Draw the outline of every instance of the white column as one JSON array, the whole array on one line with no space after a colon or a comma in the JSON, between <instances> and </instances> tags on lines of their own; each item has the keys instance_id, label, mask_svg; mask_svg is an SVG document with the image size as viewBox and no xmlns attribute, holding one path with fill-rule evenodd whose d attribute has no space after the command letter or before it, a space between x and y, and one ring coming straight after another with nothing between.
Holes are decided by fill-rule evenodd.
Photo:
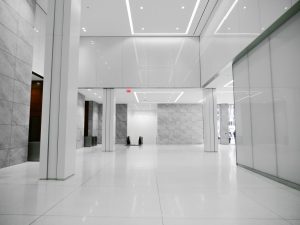
<instances>
[{"instance_id":1,"label":"white column","mask_svg":"<svg viewBox=\"0 0 300 225\"><path fill-rule=\"evenodd\" d=\"M215 92L215 89L204 89L203 93L204 93L203 109L204 123L204 151L209 152L216 152L218 151L217 130L217 118L216 114L217 108Z\"/></svg>"},{"instance_id":2,"label":"white column","mask_svg":"<svg viewBox=\"0 0 300 225\"><path fill-rule=\"evenodd\" d=\"M229 104L221 104L219 105L220 113L220 144L224 145L228 145L229 143Z\"/></svg>"},{"instance_id":3,"label":"white column","mask_svg":"<svg viewBox=\"0 0 300 225\"><path fill-rule=\"evenodd\" d=\"M107 152L111 152L115 150L115 129L116 111L115 94L114 89L103 89L103 98L102 129L102 145L103 151Z\"/></svg>"},{"instance_id":4,"label":"white column","mask_svg":"<svg viewBox=\"0 0 300 225\"><path fill-rule=\"evenodd\" d=\"M46 41L45 70L42 118L41 143L40 156L40 179L49 179L64 180L74 174L75 160L76 138L77 87L80 29L81 0L50 0L48 7Z\"/></svg>"}]
</instances>

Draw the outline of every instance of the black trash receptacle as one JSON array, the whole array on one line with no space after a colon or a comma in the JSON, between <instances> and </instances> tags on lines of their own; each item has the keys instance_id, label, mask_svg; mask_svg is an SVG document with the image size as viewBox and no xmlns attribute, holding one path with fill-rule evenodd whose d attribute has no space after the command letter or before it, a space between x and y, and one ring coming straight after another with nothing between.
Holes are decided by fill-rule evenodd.
<instances>
[{"instance_id":1,"label":"black trash receptacle","mask_svg":"<svg viewBox=\"0 0 300 225\"><path fill-rule=\"evenodd\" d=\"M92 145L92 137L90 136L85 136L84 139L84 147L91 147Z\"/></svg>"},{"instance_id":2,"label":"black trash receptacle","mask_svg":"<svg viewBox=\"0 0 300 225\"><path fill-rule=\"evenodd\" d=\"M140 136L138 142L139 145L143 145L143 138L144 137Z\"/></svg>"},{"instance_id":3,"label":"black trash receptacle","mask_svg":"<svg viewBox=\"0 0 300 225\"><path fill-rule=\"evenodd\" d=\"M97 144L97 136L92 136L92 146L96 146Z\"/></svg>"},{"instance_id":4,"label":"black trash receptacle","mask_svg":"<svg viewBox=\"0 0 300 225\"><path fill-rule=\"evenodd\" d=\"M131 145L130 136L127 136L126 143L127 146L130 146Z\"/></svg>"}]
</instances>

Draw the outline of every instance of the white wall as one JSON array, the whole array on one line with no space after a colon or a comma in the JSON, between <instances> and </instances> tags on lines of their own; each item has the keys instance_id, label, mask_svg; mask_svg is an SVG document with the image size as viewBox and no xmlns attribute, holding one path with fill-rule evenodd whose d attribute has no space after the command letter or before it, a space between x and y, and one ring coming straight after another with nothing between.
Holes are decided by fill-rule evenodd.
<instances>
[{"instance_id":1,"label":"white wall","mask_svg":"<svg viewBox=\"0 0 300 225\"><path fill-rule=\"evenodd\" d=\"M236 118L237 142L237 162L241 164L295 183L300 184L300 141L299 134L300 122L299 118L300 112L300 78L299 74L300 68L299 60L300 56L300 13L297 14L273 33L259 45L233 65L234 77L235 112Z\"/></svg>"},{"instance_id":2,"label":"white wall","mask_svg":"<svg viewBox=\"0 0 300 225\"><path fill-rule=\"evenodd\" d=\"M127 122L127 135L130 136L132 145L133 144L137 144L139 136L143 136L144 144L156 144L157 132L157 107L155 104L147 105L140 105L130 104L128 105Z\"/></svg>"},{"instance_id":3,"label":"white wall","mask_svg":"<svg viewBox=\"0 0 300 225\"><path fill-rule=\"evenodd\" d=\"M35 17L35 22L34 26L35 28L33 31L33 44L34 42L33 49L33 57L32 70L42 76L44 76L44 67L45 61L44 63L45 58L46 30L46 19L47 15L46 14L40 6L39 4L36 4Z\"/></svg>"},{"instance_id":4,"label":"white wall","mask_svg":"<svg viewBox=\"0 0 300 225\"><path fill-rule=\"evenodd\" d=\"M210 20L207 27L201 35L200 44L201 53L200 57L201 61L201 84L203 85L208 81L216 74L220 72L228 63L232 61L235 56L278 18L290 7L297 1L293 0L244 0L242 1L230 0L220 1L217 10ZM221 27L216 33L216 31L219 26ZM234 6L231 11L229 9Z\"/></svg>"},{"instance_id":5,"label":"white wall","mask_svg":"<svg viewBox=\"0 0 300 225\"><path fill-rule=\"evenodd\" d=\"M131 37L81 37L79 68L79 87L200 87L200 70L199 47L199 37Z\"/></svg>"}]
</instances>

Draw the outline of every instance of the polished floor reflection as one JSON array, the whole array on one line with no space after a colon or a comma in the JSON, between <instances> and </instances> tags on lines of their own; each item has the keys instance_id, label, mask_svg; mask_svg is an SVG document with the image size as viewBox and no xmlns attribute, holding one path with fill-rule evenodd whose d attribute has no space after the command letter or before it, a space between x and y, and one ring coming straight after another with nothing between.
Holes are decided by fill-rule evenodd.
<instances>
[{"instance_id":1,"label":"polished floor reflection","mask_svg":"<svg viewBox=\"0 0 300 225\"><path fill-rule=\"evenodd\" d=\"M128 149L118 146L116 153L103 153L99 148L79 149L77 155L76 175L66 181L38 181L38 163L26 163L0 170L0 225L23 225L27 224L42 225L62 224L67 225L87 224L118 225L197 225L201 224L210 225L300 225L300 192L235 166L235 152L233 147L221 146L219 153L203 153L203 146L156 146L132 147Z\"/></svg>"}]
</instances>

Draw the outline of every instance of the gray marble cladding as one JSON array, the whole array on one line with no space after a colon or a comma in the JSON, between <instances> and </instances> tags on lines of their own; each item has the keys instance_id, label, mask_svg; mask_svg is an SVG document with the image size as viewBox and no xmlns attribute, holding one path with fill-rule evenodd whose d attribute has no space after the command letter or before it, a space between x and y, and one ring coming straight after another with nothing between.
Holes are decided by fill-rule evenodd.
<instances>
[{"instance_id":1,"label":"gray marble cladding","mask_svg":"<svg viewBox=\"0 0 300 225\"><path fill-rule=\"evenodd\" d=\"M29 113L31 86L31 80L33 52L33 28L35 12L35 0L0 0L0 89L0 168L24 162L27 157L28 135Z\"/></svg>"},{"instance_id":2,"label":"gray marble cladding","mask_svg":"<svg viewBox=\"0 0 300 225\"><path fill-rule=\"evenodd\" d=\"M26 146L24 147L20 147L12 149L9 151L8 152L8 160L9 166L10 166L22 163L25 161L27 161L28 147Z\"/></svg>"},{"instance_id":3,"label":"gray marble cladding","mask_svg":"<svg viewBox=\"0 0 300 225\"><path fill-rule=\"evenodd\" d=\"M77 111L77 143L76 147L78 148L82 148L84 145L84 126L85 108L85 96L79 93L78 92L77 106L78 104Z\"/></svg>"},{"instance_id":4,"label":"gray marble cladding","mask_svg":"<svg viewBox=\"0 0 300 225\"><path fill-rule=\"evenodd\" d=\"M98 134L99 126L98 128L99 122L98 124L99 116L99 104L95 102L93 102L93 109L92 114L93 112L92 119L92 124L93 122L92 129L92 136L97 136L98 139Z\"/></svg>"},{"instance_id":5,"label":"gray marble cladding","mask_svg":"<svg viewBox=\"0 0 300 225\"><path fill-rule=\"evenodd\" d=\"M0 125L0 152L3 149L7 149L11 147L11 127L12 129L11 125Z\"/></svg>"},{"instance_id":6,"label":"gray marble cladding","mask_svg":"<svg viewBox=\"0 0 300 225\"><path fill-rule=\"evenodd\" d=\"M220 125L220 144L227 145L229 144L229 109L229 104L220 104L219 107Z\"/></svg>"},{"instance_id":7,"label":"gray marble cladding","mask_svg":"<svg viewBox=\"0 0 300 225\"><path fill-rule=\"evenodd\" d=\"M34 0L0 0L6 3L10 7L11 11L13 9L15 13L16 13L20 16L22 20L26 20L28 23L33 24L35 13L35 7L36 1Z\"/></svg>"},{"instance_id":8,"label":"gray marble cladding","mask_svg":"<svg viewBox=\"0 0 300 225\"><path fill-rule=\"evenodd\" d=\"M3 125L11 125L12 121L12 114L13 104L12 102L0 100L0 124Z\"/></svg>"},{"instance_id":9,"label":"gray marble cladding","mask_svg":"<svg viewBox=\"0 0 300 225\"><path fill-rule=\"evenodd\" d=\"M18 125L29 126L29 120L28 120L30 113L30 107L26 105L22 104L15 104L17 103L13 104L12 117L12 124L14 125Z\"/></svg>"},{"instance_id":10,"label":"gray marble cladding","mask_svg":"<svg viewBox=\"0 0 300 225\"><path fill-rule=\"evenodd\" d=\"M29 106L30 104L31 90L31 86L15 80L14 83L14 100L12 100L16 103L20 103L25 104Z\"/></svg>"},{"instance_id":11,"label":"gray marble cladding","mask_svg":"<svg viewBox=\"0 0 300 225\"><path fill-rule=\"evenodd\" d=\"M158 129L157 144L203 144L203 124L202 105L198 104L158 104L157 110L158 120Z\"/></svg>"},{"instance_id":12,"label":"gray marble cladding","mask_svg":"<svg viewBox=\"0 0 300 225\"><path fill-rule=\"evenodd\" d=\"M12 10L11 11L11 6L9 6L6 2L2 1L0 1L0 23L2 24L12 31L12 32L17 33L18 29L18 15L16 11Z\"/></svg>"},{"instance_id":13,"label":"gray marble cladding","mask_svg":"<svg viewBox=\"0 0 300 225\"><path fill-rule=\"evenodd\" d=\"M103 110L103 106L102 104L98 104L98 136L97 134L98 139L97 137L98 144L101 144L102 142L102 118Z\"/></svg>"},{"instance_id":14,"label":"gray marble cladding","mask_svg":"<svg viewBox=\"0 0 300 225\"><path fill-rule=\"evenodd\" d=\"M116 144L126 144L127 132L127 104L117 104L116 107L116 141L115 139Z\"/></svg>"},{"instance_id":15,"label":"gray marble cladding","mask_svg":"<svg viewBox=\"0 0 300 225\"><path fill-rule=\"evenodd\" d=\"M9 151L10 150L6 149L1 150L0 148L0 168L6 167L9 166Z\"/></svg>"},{"instance_id":16,"label":"gray marble cladding","mask_svg":"<svg viewBox=\"0 0 300 225\"><path fill-rule=\"evenodd\" d=\"M115 140L116 144L126 144L127 130L127 104L116 104L116 136ZM102 142L102 105L92 101L92 111L89 118L89 125L92 125L90 132L92 132L92 135L97 137L98 144L101 144ZM78 94L78 105L77 140L77 148L83 147L84 133L84 128L85 98L82 94Z\"/></svg>"},{"instance_id":17,"label":"gray marble cladding","mask_svg":"<svg viewBox=\"0 0 300 225\"><path fill-rule=\"evenodd\" d=\"M17 38L16 34L15 34L1 24L0 25L0 34L1 32L0 39L0 49L1 49L6 52L12 54L10 55L16 56L17 48L17 42L18 38Z\"/></svg>"},{"instance_id":18,"label":"gray marble cladding","mask_svg":"<svg viewBox=\"0 0 300 225\"><path fill-rule=\"evenodd\" d=\"M0 74L10 77L10 78L14 78L16 64L16 60L15 57L9 54L4 51L0 51Z\"/></svg>"},{"instance_id":19,"label":"gray marble cladding","mask_svg":"<svg viewBox=\"0 0 300 225\"><path fill-rule=\"evenodd\" d=\"M13 101L13 96L14 80L5 76L4 76L0 74L0 81L1 79L0 86L0 100Z\"/></svg>"}]
</instances>

